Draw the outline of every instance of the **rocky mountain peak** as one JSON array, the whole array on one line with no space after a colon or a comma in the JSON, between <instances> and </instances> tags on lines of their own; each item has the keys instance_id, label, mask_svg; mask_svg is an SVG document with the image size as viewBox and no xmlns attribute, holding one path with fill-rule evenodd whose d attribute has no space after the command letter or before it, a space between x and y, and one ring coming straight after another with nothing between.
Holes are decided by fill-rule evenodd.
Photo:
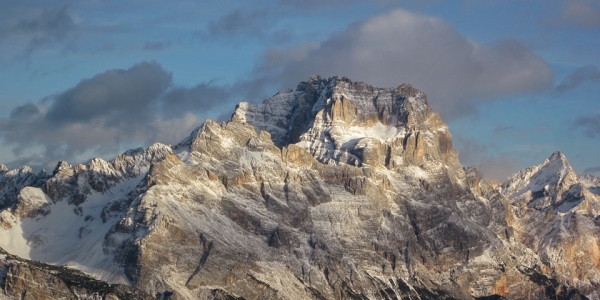
<instances>
[{"instance_id":1,"label":"rocky mountain peak","mask_svg":"<svg viewBox=\"0 0 600 300\"><path fill-rule=\"evenodd\" d=\"M381 167L395 170L412 165L427 169L434 173L447 172L433 169L439 168L439 161L450 168L452 174L464 174L457 158L457 152L453 149L451 135L439 116L430 109L424 93L407 84L402 84L394 88L380 88L361 82L354 82L345 77L333 77L326 79L314 75L308 81L300 83L295 91L286 91L280 92L260 104L239 103L231 121L251 124L258 131L269 131L275 145L282 147L293 144L305 149L320 162L324 164Z\"/></svg>"},{"instance_id":2,"label":"rocky mountain peak","mask_svg":"<svg viewBox=\"0 0 600 300\"><path fill-rule=\"evenodd\" d=\"M590 193L585 186L581 184L579 178L570 165L565 155L558 151L554 153L540 165L525 169L511 176L509 180L502 185L501 190L503 194L511 199L512 203L525 203L530 207L542 210L552 209L557 212L565 212L584 207L596 211L598 208L598 201L595 196Z\"/></svg>"},{"instance_id":3,"label":"rocky mountain peak","mask_svg":"<svg viewBox=\"0 0 600 300\"><path fill-rule=\"evenodd\" d=\"M564 162L564 163L568 163L565 155L560 151L555 151L548 159L548 161L560 160Z\"/></svg>"},{"instance_id":4,"label":"rocky mountain peak","mask_svg":"<svg viewBox=\"0 0 600 300\"><path fill-rule=\"evenodd\" d=\"M62 171L67 170L71 168L71 166L68 162L64 161L59 161L56 166L54 170L53 171L53 175L55 175L61 172Z\"/></svg>"},{"instance_id":5,"label":"rocky mountain peak","mask_svg":"<svg viewBox=\"0 0 600 300\"><path fill-rule=\"evenodd\" d=\"M0 173L3 173L8 171L8 169L4 164L0 164Z\"/></svg>"},{"instance_id":6,"label":"rocky mountain peak","mask_svg":"<svg viewBox=\"0 0 600 300\"><path fill-rule=\"evenodd\" d=\"M48 298L46 290L72 292L71 286L86 287L80 281L60 288L41 273L16 272L12 266L29 264L35 261L68 266L91 274L98 280L132 286L121 299L146 299L127 292L154 295L159 299L519 299L531 295L533 299L575 299L583 294L598 299L600 254L596 199L579 181L562 153L556 153L539 165L518 173L500 189L482 180L475 168L461 168L448 128L430 108L425 94L405 83L393 88L379 88L343 77L322 78L315 75L292 90L282 91L260 104L239 103L230 122L206 121L175 147L161 144L130 150L109 161L97 158L73 167L61 161L51 176L24 168L0 174L0 248L32 261L4 260L0 249L0 295ZM10 280L23 279L19 287L1 279L5 272Z\"/></svg>"}]
</instances>

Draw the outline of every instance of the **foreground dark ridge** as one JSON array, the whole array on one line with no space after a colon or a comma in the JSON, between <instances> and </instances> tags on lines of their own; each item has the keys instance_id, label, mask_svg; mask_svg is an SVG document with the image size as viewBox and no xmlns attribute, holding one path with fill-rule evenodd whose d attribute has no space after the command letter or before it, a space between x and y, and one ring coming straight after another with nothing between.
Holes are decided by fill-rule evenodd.
<instances>
[{"instance_id":1,"label":"foreground dark ridge","mask_svg":"<svg viewBox=\"0 0 600 300\"><path fill-rule=\"evenodd\" d=\"M0 247L17 256L79 269L102 281L126 284L156 298L169 299L474 299L598 299L600 254L596 218L599 214L599 202L591 179L579 180L562 154L556 153L540 165L519 172L499 188L481 180L475 169L462 169L447 126L429 106L425 94L408 85L385 89L339 77L328 78L312 77L292 91L281 92L258 105L240 103L230 122L219 124L208 120L177 146L156 145L127 152L110 162L96 158L86 165L59 164L52 175L34 174L27 168L0 171L1 214ZM32 297L50 297L41 289L25 288ZM11 295L5 284L4 295Z\"/></svg>"}]
</instances>

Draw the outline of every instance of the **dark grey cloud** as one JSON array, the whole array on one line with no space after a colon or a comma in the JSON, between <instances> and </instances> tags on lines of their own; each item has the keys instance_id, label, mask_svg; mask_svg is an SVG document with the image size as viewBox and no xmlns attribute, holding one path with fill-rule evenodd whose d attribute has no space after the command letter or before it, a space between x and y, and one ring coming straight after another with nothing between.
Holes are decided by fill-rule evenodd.
<instances>
[{"instance_id":1,"label":"dark grey cloud","mask_svg":"<svg viewBox=\"0 0 600 300\"><path fill-rule=\"evenodd\" d=\"M560 84L556 86L555 90L560 93L563 93L575 89L580 86L587 83L600 84L600 70L597 66L593 65L587 65L577 69L571 74L564 79Z\"/></svg>"},{"instance_id":2,"label":"dark grey cloud","mask_svg":"<svg viewBox=\"0 0 600 300\"><path fill-rule=\"evenodd\" d=\"M61 124L79 122L88 122L96 118L106 118L109 124L116 124L125 120L129 122L136 122L147 118L153 102L171 85L172 79L171 74L163 70L159 64L155 63L142 62L126 70L110 70L97 75L90 79L83 80L73 88L57 96L53 104L49 109L46 117L49 122L56 124Z\"/></svg>"},{"instance_id":3,"label":"dark grey cloud","mask_svg":"<svg viewBox=\"0 0 600 300\"><path fill-rule=\"evenodd\" d=\"M40 115L41 111L39 107L31 103L27 103L25 104L17 107L11 111L10 116L11 119L22 119L26 120L30 119L35 118Z\"/></svg>"},{"instance_id":4,"label":"dark grey cloud","mask_svg":"<svg viewBox=\"0 0 600 300\"><path fill-rule=\"evenodd\" d=\"M305 44L283 49L272 49L265 54L262 62L254 72L266 76L277 74L272 78L288 88L314 74L325 76L343 75L357 81L364 81L378 86L391 87L403 83L408 83L426 92L433 107L447 119L467 113L473 109L476 103L507 95L538 92L551 89L553 85L553 74L547 63L517 41L502 41L493 45L482 45L464 38L449 24L439 19L420 15L401 10L396 10L352 25L321 44Z\"/></svg>"},{"instance_id":5,"label":"dark grey cloud","mask_svg":"<svg viewBox=\"0 0 600 300\"><path fill-rule=\"evenodd\" d=\"M0 137L5 145L11 147L17 159L9 164L15 167L19 164L42 165L49 161L64 160L74 161L90 158L79 156L86 155L115 156L122 145L148 145L155 142L172 143L178 142L194 128L201 124L201 118L207 116L207 111L218 116L221 112L218 106L222 104L232 105L234 95L231 91L232 87L217 85L213 83L203 83L191 88L172 86L172 75L155 62L141 62L127 69L108 70L91 78L83 80L72 88L57 95L52 96L40 103L28 103L14 108L6 118L0 118Z\"/></svg>"},{"instance_id":6,"label":"dark grey cloud","mask_svg":"<svg viewBox=\"0 0 600 300\"><path fill-rule=\"evenodd\" d=\"M593 138L600 135L600 114L592 116L585 116L581 117L574 121L573 128L580 130L587 136Z\"/></svg>"},{"instance_id":7,"label":"dark grey cloud","mask_svg":"<svg viewBox=\"0 0 600 300\"><path fill-rule=\"evenodd\" d=\"M171 45L171 41L162 41L158 42L145 42L145 43L142 49L146 51L159 51L164 50L170 47Z\"/></svg>"},{"instance_id":8,"label":"dark grey cloud","mask_svg":"<svg viewBox=\"0 0 600 300\"><path fill-rule=\"evenodd\" d=\"M59 9L45 9L35 16L31 18L22 19L9 29L12 33L26 37L30 39L23 54L23 57L27 57L33 52L42 46L48 44L65 41L71 33L77 30L77 26L69 13L66 5Z\"/></svg>"}]
</instances>

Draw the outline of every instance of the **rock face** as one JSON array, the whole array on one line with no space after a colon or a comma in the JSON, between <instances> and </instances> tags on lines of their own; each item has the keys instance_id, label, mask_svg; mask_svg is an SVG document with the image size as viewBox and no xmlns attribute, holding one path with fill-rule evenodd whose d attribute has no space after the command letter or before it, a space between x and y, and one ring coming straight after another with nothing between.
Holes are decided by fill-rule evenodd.
<instances>
[{"instance_id":1,"label":"rock face","mask_svg":"<svg viewBox=\"0 0 600 300\"><path fill-rule=\"evenodd\" d=\"M600 284L600 229L597 223L600 212L600 197L589 191L588 187L594 178L587 176L582 181L572 169L562 153L556 152L540 165L526 169L513 175L501 188L502 193L510 199L515 237L529 248L534 250L542 259L544 272L554 274L557 280L565 282L589 294L594 298L600 297L597 291Z\"/></svg>"},{"instance_id":2,"label":"rock face","mask_svg":"<svg viewBox=\"0 0 600 300\"><path fill-rule=\"evenodd\" d=\"M258 130L264 130L270 133L275 144L281 148L293 143L306 149L322 164L340 164L360 166L364 163L374 167L383 167L393 170L398 170L410 165L417 166L430 162L442 162L449 168L460 168L457 157L457 153L453 150L451 136L439 116L429 108L425 94L405 84L392 89L377 88L361 82L352 82L348 79L335 77L326 80L318 77L311 77L310 81L301 83L295 91L282 92L258 105L243 103L239 104L233 117L233 121L251 124Z\"/></svg>"},{"instance_id":3,"label":"rock face","mask_svg":"<svg viewBox=\"0 0 600 300\"><path fill-rule=\"evenodd\" d=\"M88 299L92 300L117 299L152 299L156 298L141 291L125 285L115 285L96 280L81 272L73 269L48 265L37 262L25 260L0 250L0 287L4 293L0 294L0 299L21 299L25 300L52 299Z\"/></svg>"},{"instance_id":4,"label":"rock face","mask_svg":"<svg viewBox=\"0 0 600 300\"><path fill-rule=\"evenodd\" d=\"M384 89L338 77L328 78L312 77L292 91L283 91L259 104L240 103L229 123L206 122L177 146L154 145L149 148L128 151L109 162L99 159L74 167L65 162L59 163L52 175L22 175L25 181L6 174L33 174L19 171L1 170L0 192L4 193L0 247L19 257L75 268L105 282L127 284L134 290L161 299L424 299L574 299L599 298L598 229L598 199L574 173L561 153L556 153L540 166L524 170L499 187L481 180L476 170L461 168L448 128L428 106L425 94L407 85ZM45 278L43 274L17 273L16 278ZM37 297L55 297L47 291L28 289ZM16 294L3 291L9 298Z\"/></svg>"},{"instance_id":5,"label":"rock face","mask_svg":"<svg viewBox=\"0 0 600 300\"><path fill-rule=\"evenodd\" d=\"M579 179L582 185L583 185L591 192L597 195L600 195L600 178L592 175L587 174L579 175Z\"/></svg>"}]
</instances>

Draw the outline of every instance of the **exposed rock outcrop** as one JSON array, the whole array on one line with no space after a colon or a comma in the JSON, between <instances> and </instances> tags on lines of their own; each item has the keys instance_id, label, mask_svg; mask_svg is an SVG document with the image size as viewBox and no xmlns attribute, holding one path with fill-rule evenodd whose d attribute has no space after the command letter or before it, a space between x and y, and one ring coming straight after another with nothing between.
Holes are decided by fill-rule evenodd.
<instances>
[{"instance_id":1,"label":"exposed rock outcrop","mask_svg":"<svg viewBox=\"0 0 600 300\"><path fill-rule=\"evenodd\" d=\"M501 187L502 193L511 200L513 209L511 217L516 238L539 255L544 263L543 272L561 281L578 288L594 298L600 297L597 291L600 284L600 229L597 223L597 218L600 214L600 197L590 192L575 173L562 153L556 152L540 165L529 168L515 174Z\"/></svg>"},{"instance_id":2,"label":"exposed rock outcrop","mask_svg":"<svg viewBox=\"0 0 600 300\"><path fill-rule=\"evenodd\" d=\"M522 171L501 187L482 181L475 169L462 169L447 126L429 107L424 93L408 85L384 89L338 77L328 78L312 77L293 90L283 91L259 104L240 103L229 123L207 121L177 146L154 145L149 148L128 151L110 162L95 158L85 165L59 164L50 178L23 171L0 171L0 192L8 191L1 217L0 245L12 253L49 263L70 265L106 282L124 283L150 296L165 299L484 299L569 299L598 298L598 258L597 197L581 182L559 152L541 165ZM25 179L18 185L11 173ZM31 273L41 279L48 275Z\"/></svg>"},{"instance_id":3,"label":"exposed rock outcrop","mask_svg":"<svg viewBox=\"0 0 600 300\"><path fill-rule=\"evenodd\" d=\"M158 299L161 295L150 295L134 288L124 285L115 285L97 280L75 269L54 266L23 259L7 253L0 247L0 287L2 291L0 299L21 299L25 300L34 299L78 299L103 300L107 299L114 300L139 299Z\"/></svg>"}]
</instances>

